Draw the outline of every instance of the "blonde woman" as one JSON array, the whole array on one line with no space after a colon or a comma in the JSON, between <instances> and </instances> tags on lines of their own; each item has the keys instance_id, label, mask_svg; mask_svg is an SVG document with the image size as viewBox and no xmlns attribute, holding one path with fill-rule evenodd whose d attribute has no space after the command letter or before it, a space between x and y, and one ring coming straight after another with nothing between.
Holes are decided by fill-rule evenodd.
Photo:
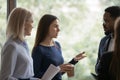
<instances>
[{"instance_id":1,"label":"blonde woman","mask_svg":"<svg viewBox=\"0 0 120 80\"><path fill-rule=\"evenodd\" d=\"M31 56L30 56L28 47L26 42L25 39L26 36L30 36L31 35L31 31L33 27L32 24L33 24L33 20L31 12L25 9L21 8L16 8L14 9L13 9L9 16L8 20L6 33L7 39L2 49L1 54L1 67L0 80L34 80L32 79L36 80L40 80L37 78L33 78L34 75L33 70L33 62Z\"/></svg>"}]
</instances>

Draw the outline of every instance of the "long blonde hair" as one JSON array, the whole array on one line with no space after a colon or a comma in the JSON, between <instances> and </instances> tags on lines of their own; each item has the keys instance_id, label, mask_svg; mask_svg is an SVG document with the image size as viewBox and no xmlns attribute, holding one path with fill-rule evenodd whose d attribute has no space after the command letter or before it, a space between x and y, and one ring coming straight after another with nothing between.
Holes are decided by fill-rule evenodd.
<instances>
[{"instance_id":1,"label":"long blonde hair","mask_svg":"<svg viewBox=\"0 0 120 80\"><path fill-rule=\"evenodd\" d=\"M24 26L26 25L24 25L27 20L30 20L28 19L32 17L32 13L29 11L23 8L14 8L11 12L8 18L7 28L6 31L6 35L8 39L11 37L14 39L18 39L22 41L24 40Z\"/></svg>"},{"instance_id":2,"label":"long blonde hair","mask_svg":"<svg viewBox=\"0 0 120 80\"><path fill-rule=\"evenodd\" d=\"M120 17L118 17L115 22L114 33L115 40L115 44L114 51L112 59L110 66L110 73L114 76L116 80L120 80Z\"/></svg>"}]
</instances>

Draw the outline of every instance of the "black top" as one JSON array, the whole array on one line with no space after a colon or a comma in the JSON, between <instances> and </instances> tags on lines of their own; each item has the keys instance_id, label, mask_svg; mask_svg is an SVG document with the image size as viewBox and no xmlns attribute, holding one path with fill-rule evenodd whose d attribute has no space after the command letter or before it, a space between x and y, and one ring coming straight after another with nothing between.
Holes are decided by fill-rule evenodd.
<instances>
[{"instance_id":1,"label":"black top","mask_svg":"<svg viewBox=\"0 0 120 80\"><path fill-rule=\"evenodd\" d=\"M113 52L108 52L104 53L100 60L100 62L98 68L98 80L116 80L114 79L113 78L113 77L109 71L110 64L112 59Z\"/></svg>"}]
</instances>

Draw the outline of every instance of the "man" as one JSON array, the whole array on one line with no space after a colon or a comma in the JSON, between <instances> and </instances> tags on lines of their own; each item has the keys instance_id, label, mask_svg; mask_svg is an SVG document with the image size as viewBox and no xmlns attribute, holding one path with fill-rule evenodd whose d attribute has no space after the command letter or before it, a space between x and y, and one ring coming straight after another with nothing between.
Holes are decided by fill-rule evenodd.
<instances>
[{"instance_id":1,"label":"man","mask_svg":"<svg viewBox=\"0 0 120 80\"><path fill-rule=\"evenodd\" d=\"M111 6L105 9L105 14L104 12L103 18L104 22L103 23L103 27L105 34L105 36L101 39L99 47L98 55L97 62L95 66L95 70L98 75L99 71L99 66L100 68L99 63L101 56L105 53L103 52L111 51L115 50L113 49L114 45L113 43L114 39L113 37L114 27L114 23L116 19L116 18L120 16L120 6Z\"/></svg>"}]
</instances>

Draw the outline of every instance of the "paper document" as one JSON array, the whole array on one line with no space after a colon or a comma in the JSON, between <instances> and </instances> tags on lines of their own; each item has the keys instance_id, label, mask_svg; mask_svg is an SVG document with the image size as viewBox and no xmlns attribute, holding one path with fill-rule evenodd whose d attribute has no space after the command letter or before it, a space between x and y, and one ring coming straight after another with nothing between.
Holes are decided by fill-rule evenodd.
<instances>
[{"instance_id":1,"label":"paper document","mask_svg":"<svg viewBox=\"0 0 120 80\"><path fill-rule=\"evenodd\" d=\"M60 71L60 67L59 66L57 67L52 64L50 64L50 65L46 71L41 79L42 80L50 80Z\"/></svg>"}]
</instances>

